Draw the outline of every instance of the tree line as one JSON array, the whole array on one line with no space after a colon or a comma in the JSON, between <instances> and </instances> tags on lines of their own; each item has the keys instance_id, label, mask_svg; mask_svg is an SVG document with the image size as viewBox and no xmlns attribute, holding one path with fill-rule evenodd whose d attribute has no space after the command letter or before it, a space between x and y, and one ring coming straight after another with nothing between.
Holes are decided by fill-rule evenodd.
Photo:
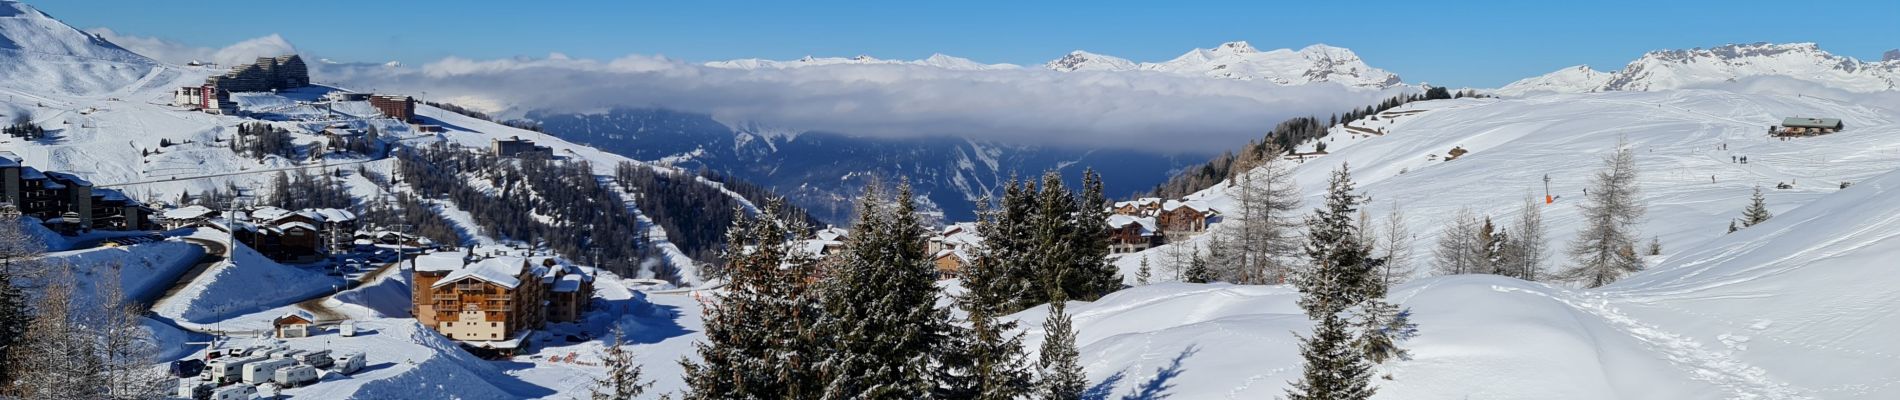
<instances>
[{"instance_id":1,"label":"tree line","mask_svg":"<svg viewBox=\"0 0 1900 400\"><path fill-rule=\"evenodd\" d=\"M786 220L769 206L758 217L740 217L728 230L726 287L704 310L706 339L696 345L697 359L680 359L686 369L687 399L775 398L874 399L1018 399L1023 398L1080 399L1087 383L1078 363L1073 326L1064 310L1067 298L1057 281L1044 281L1051 307L1044 328L1047 334L1039 357L1030 357L1012 323L1000 319L1006 310L1016 306L1022 285L1007 282L1014 273L995 257L981 257L964 271L976 285L951 306L936 306L941 291L934 283L934 269L921 239L926 232L907 184L890 193L875 183L859 198L855 229L842 251L821 262L791 245L806 227L798 220ZM949 307L969 310L968 317L956 317ZM1043 185L1042 191L1065 191Z\"/></svg>"},{"instance_id":2,"label":"tree line","mask_svg":"<svg viewBox=\"0 0 1900 400\"><path fill-rule=\"evenodd\" d=\"M506 159L455 145L438 143L427 147L409 149L397 153L399 177L423 197L448 200L473 216L474 222L490 235L547 247L570 258L584 260L624 276L636 276L642 260L649 255L647 235L618 193L594 174L591 165L583 160L558 162L539 156ZM660 279L676 279L675 272L662 269L654 272Z\"/></svg>"},{"instance_id":3,"label":"tree line","mask_svg":"<svg viewBox=\"0 0 1900 400\"><path fill-rule=\"evenodd\" d=\"M1423 93L1393 96L1375 104L1333 115L1324 121L1315 116L1290 118L1275 125L1265 136L1244 145L1238 153L1230 151L1217 156L1199 167L1187 169L1154 188L1152 195L1164 198L1178 198L1205 189L1246 171L1263 159L1281 157L1305 144L1325 138L1330 128L1368 118L1377 119L1377 114L1415 101L1434 100L1483 96L1475 91L1465 90L1454 92L1442 87L1431 87Z\"/></svg>"},{"instance_id":4,"label":"tree line","mask_svg":"<svg viewBox=\"0 0 1900 400\"><path fill-rule=\"evenodd\" d=\"M726 176L702 170L696 175L642 166L629 162L616 165L614 176L623 191L631 194L641 210L666 231L668 239L691 258L706 263L717 262L728 226L726 222L735 220L745 214L738 201L719 188L699 182L698 177L718 183L756 205L765 204L777 196L767 189ZM816 226L820 223L801 208L780 202L777 211L782 218L801 222L809 226Z\"/></svg>"}]
</instances>

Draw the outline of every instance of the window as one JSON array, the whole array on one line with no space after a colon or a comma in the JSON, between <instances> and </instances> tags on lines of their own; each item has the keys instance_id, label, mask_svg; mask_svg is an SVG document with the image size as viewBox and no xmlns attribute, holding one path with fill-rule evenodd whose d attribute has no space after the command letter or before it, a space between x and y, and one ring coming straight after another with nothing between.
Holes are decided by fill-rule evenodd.
<instances>
[{"instance_id":1,"label":"window","mask_svg":"<svg viewBox=\"0 0 1900 400\"><path fill-rule=\"evenodd\" d=\"M498 338L498 334L495 333L491 333L491 338Z\"/></svg>"},{"instance_id":2,"label":"window","mask_svg":"<svg viewBox=\"0 0 1900 400\"><path fill-rule=\"evenodd\" d=\"M491 322L491 327L498 327L500 323L496 322Z\"/></svg>"}]
</instances>

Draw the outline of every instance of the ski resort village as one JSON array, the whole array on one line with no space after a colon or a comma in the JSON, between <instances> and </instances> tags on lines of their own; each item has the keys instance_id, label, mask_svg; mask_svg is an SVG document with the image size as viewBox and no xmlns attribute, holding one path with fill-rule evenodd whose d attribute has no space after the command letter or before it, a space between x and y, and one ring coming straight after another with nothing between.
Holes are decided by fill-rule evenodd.
<instances>
[{"instance_id":1,"label":"ski resort village","mask_svg":"<svg viewBox=\"0 0 1900 400\"><path fill-rule=\"evenodd\" d=\"M397 2L381 15L339 14L350 7L127 2L96 6L0 0L0 400L141 399L1900 399L1900 96L1900 49L1865 59L1868 42L1808 32L1766 36L1790 43L1682 43L1646 25L1610 22L1630 37L1563 39L1567 49L1508 56L1428 30L1417 37L1481 49L1424 57L1362 32L1293 32L1196 11L1210 23L1085 23L1026 4L1023 13L1066 22L1028 27L965 11L867 5L858 17L904 15L909 26L848 23L821 4L735 6L587 4L572 23L551 24L544 10L442 9ZM944 28L944 18L1035 32L1041 39L910 34ZM1336 39L1366 53L1323 44L1217 41L1230 36ZM1154 21L1190 4L1135 10L1090 5ZM1516 21L1485 35L1551 37ZM1508 22L1516 10L1442 5ZM654 20L705 20L718 13L720 32ZM1563 27L1580 17L1551 10L1532 19ZM1070 48L1084 44L1141 56L1144 62ZM508 20L510 39L467 29ZM1621 68L1513 69L1610 61ZM1418 20L1365 15L1365 22L1418 27ZM1835 27L1890 41L1889 28ZM1267 13L1256 5L1226 4L1235 15ZM931 53L940 46L998 63Z\"/></svg>"}]
</instances>

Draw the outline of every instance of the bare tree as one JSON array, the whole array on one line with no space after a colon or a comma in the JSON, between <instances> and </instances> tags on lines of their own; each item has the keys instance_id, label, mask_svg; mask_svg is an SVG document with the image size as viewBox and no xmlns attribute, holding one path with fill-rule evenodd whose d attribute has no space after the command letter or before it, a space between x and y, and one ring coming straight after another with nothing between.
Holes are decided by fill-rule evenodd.
<instances>
[{"instance_id":1,"label":"bare tree","mask_svg":"<svg viewBox=\"0 0 1900 400\"><path fill-rule=\"evenodd\" d=\"M1410 232L1399 204L1394 202L1393 207L1381 225L1382 229L1375 234L1369 233L1368 236L1375 239L1375 248L1384 262L1381 266L1380 277L1387 287L1407 281L1416 274L1416 266L1412 264L1412 247L1414 239Z\"/></svg>"},{"instance_id":2,"label":"bare tree","mask_svg":"<svg viewBox=\"0 0 1900 400\"><path fill-rule=\"evenodd\" d=\"M87 398L108 398L103 381L103 361L95 349L96 342L85 330L74 306L74 281L69 272L50 275L33 307L35 316L22 340L16 344L18 351L9 352L7 362L14 379L5 390L6 395L22 400ZM68 267L56 271L71 271Z\"/></svg>"},{"instance_id":3,"label":"bare tree","mask_svg":"<svg viewBox=\"0 0 1900 400\"><path fill-rule=\"evenodd\" d=\"M1536 281L1547 278L1542 270L1548 251L1548 245L1545 241L1546 233L1542 223L1541 207L1533 197L1525 196L1518 218L1512 224L1513 234L1504 251L1504 260L1498 268L1505 275L1529 281Z\"/></svg>"},{"instance_id":4,"label":"bare tree","mask_svg":"<svg viewBox=\"0 0 1900 400\"><path fill-rule=\"evenodd\" d=\"M1248 160L1245 164L1253 168L1237 173L1230 188L1230 195L1236 199L1236 209L1225 225L1232 226L1227 234L1234 236L1228 243L1232 250L1222 252L1234 257L1231 263L1221 264L1223 279L1241 283L1264 284L1283 283L1294 264L1298 263L1301 247L1299 228L1303 227L1298 215L1302 196L1292 174L1291 164L1279 155L1284 152L1269 142L1262 158Z\"/></svg>"},{"instance_id":5,"label":"bare tree","mask_svg":"<svg viewBox=\"0 0 1900 400\"><path fill-rule=\"evenodd\" d=\"M36 277L43 273L42 269L36 267L37 263L32 262L45 250L44 242L38 237L28 232L23 224L27 221L16 217L0 219L0 268L5 268L7 273L13 276L30 277Z\"/></svg>"},{"instance_id":6,"label":"bare tree","mask_svg":"<svg viewBox=\"0 0 1900 400\"><path fill-rule=\"evenodd\" d=\"M1479 219L1469 208L1461 208L1440 233L1436 247L1433 252L1434 258L1433 266L1435 274L1444 275L1483 273L1491 272L1490 264L1485 245L1484 220Z\"/></svg>"},{"instance_id":7,"label":"bare tree","mask_svg":"<svg viewBox=\"0 0 1900 400\"><path fill-rule=\"evenodd\" d=\"M1571 245L1568 253L1575 264L1570 270L1565 271L1564 278L1578 282L1587 287L1597 287L1605 285L1644 268L1643 262L1636 252L1636 227L1646 212L1637 184L1637 174L1633 151L1625 139L1618 142L1616 152L1604 158L1605 168L1596 173L1582 208L1585 226Z\"/></svg>"},{"instance_id":8,"label":"bare tree","mask_svg":"<svg viewBox=\"0 0 1900 400\"><path fill-rule=\"evenodd\" d=\"M164 398L166 394L165 375L155 367L157 363L157 349L149 330L141 324L143 307L126 296L120 285L122 265L115 264L109 265L110 271L99 280L98 301L105 306L105 312L98 314L87 324L96 328L90 329L97 337L98 352L104 366L106 391L112 399L138 400Z\"/></svg>"}]
</instances>

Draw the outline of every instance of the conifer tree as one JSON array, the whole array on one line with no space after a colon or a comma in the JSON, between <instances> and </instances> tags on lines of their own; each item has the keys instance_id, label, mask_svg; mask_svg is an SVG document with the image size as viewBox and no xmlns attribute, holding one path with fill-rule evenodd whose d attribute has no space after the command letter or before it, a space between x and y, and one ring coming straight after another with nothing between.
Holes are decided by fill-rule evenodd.
<instances>
[{"instance_id":1,"label":"conifer tree","mask_svg":"<svg viewBox=\"0 0 1900 400\"><path fill-rule=\"evenodd\" d=\"M825 286L820 330L828 345L822 369L826 377L823 397L838 399L911 399L928 397L939 388L942 347L952 345L948 311L934 307L940 290L934 284L935 272L923 250L923 228L916 214L910 186L901 184L894 199L886 199L874 183L860 199L859 218L852 235L830 268L830 279Z\"/></svg>"},{"instance_id":2,"label":"conifer tree","mask_svg":"<svg viewBox=\"0 0 1900 400\"><path fill-rule=\"evenodd\" d=\"M40 240L24 231L22 221L17 218L2 218L0 222L0 389L4 389L6 383L12 381L8 360L8 355L22 338L33 319L25 291L15 282L15 277L21 277L29 268L21 268L32 261L44 248Z\"/></svg>"},{"instance_id":3,"label":"conifer tree","mask_svg":"<svg viewBox=\"0 0 1900 400\"><path fill-rule=\"evenodd\" d=\"M1076 346L1072 320L1066 313L1066 301L1058 292L1050 304L1050 311L1044 325L1046 336L1041 348L1039 363L1041 370L1041 398L1047 400L1079 400L1087 388L1087 381L1079 364L1079 352Z\"/></svg>"},{"instance_id":4,"label":"conifer tree","mask_svg":"<svg viewBox=\"0 0 1900 400\"><path fill-rule=\"evenodd\" d=\"M1637 188L1637 174L1633 151L1626 141L1620 140L1614 153L1605 158L1605 168L1594 175L1589 193L1581 207L1585 225L1583 229L1571 244L1569 251L1575 265L1565 273L1565 278L1580 282L1586 287L1600 287L1644 268L1643 261L1635 252L1636 226L1646 212Z\"/></svg>"},{"instance_id":5,"label":"conifer tree","mask_svg":"<svg viewBox=\"0 0 1900 400\"><path fill-rule=\"evenodd\" d=\"M1152 273L1148 257L1144 254L1139 262L1139 266L1136 277L1138 286L1144 286L1151 283Z\"/></svg>"},{"instance_id":6,"label":"conifer tree","mask_svg":"<svg viewBox=\"0 0 1900 400\"><path fill-rule=\"evenodd\" d=\"M793 251L787 244L793 232L805 232L800 225L783 223L778 215L779 205L775 202L761 209L758 218L736 218L728 232L724 292L703 309L706 339L694 345L701 361L682 359L685 380L689 388L686 399L775 398L807 398L819 396L823 383L817 365L823 352L814 330L821 313L816 292L808 282L814 267L808 258Z\"/></svg>"},{"instance_id":7,"label":"conifer tree","mask_svg":"<svg viewBox=\"0 0 1900 400\"><path fill-rule=\"evenodd\" d=\"M1751 227L1766 221L1773 216L1767 209L1765 203L1765 198L1760 187L1756 186L1751 197L1751 203L1743 212L1742 227Z\"/></svg>"},{"instance_id":8,"label":"conifer tree","mask_svg":"<svg viewBox=\"0 0 1900 400\"><path fill-rule=\"evenodd\" d=\"M1183 274L1183 281L1190 283L1209 283L1211 272L1208 266L1207 259L1202 256L1202 252L1197 248L1191 250L1192 252L1188 265Z\"/></svg>"},{"instance_id":9,"label":"conifer tree","mask_svg":"<svg viewBox=\"0 0 1900 400\"><path fill-rule=\"evenodd\" d=\"M992 256L986 242L973 249L974 262L963 270L962 277L966 292L957 299L957 304L966 311L969 328L957 329L959 336L943 362L948 371L935 398L946 399L1007 400L1023 398L1034 392L1033 372L1026 361L1020 334L1015 333L1016 321L1000 318L1013 297L1007 273L997 257ZM978 202L978 232L996 232L999 214L988 207L988 199Z\"/></svg>"},{"instance_id":10,"label":"conifer tree","mask_svg":"<svg viewBox=\"0 0 1900 400\"><path fill-rule=\"evenodd\" d=\"M1089 168L1083 175L1083 190L1078 199L1077 211L1069 219L1070 242L1074 249L1072 264L1074 273L1065 286L1065 297L1091 301L1121 288L1124 280L1118 269L1108 261L1109 250L1106 244L1109 232L1105 222L1108 216L1107 208L1109 204L1103 192L1103 184L1099 175Z\"/></svg>"},{"instance_id":11,"label":"conifer tree","mask_svg":"<svg viewBox=\"0 0 1900 400\"><path fill-rule=\"evenodd\" d=\"M616 328L611 333L612 337L600 356L607 373L605 377L595 379L590 398L594 400L631 400L639 397L652 386L653 381L642 381L642 367L637 361L632 351L627 349L623 333L620 329Z\"/></svg>"},{"instance_id":12,"label":"conifer tree","mask_svg":"<svg viewBox=\"0 0 1900 400\"><path fill-rule=\"evenodd\" d=\"M1363 349L1367 347L1369 332L1354 335L1350 330L1352 324L1342 314L1350 308L1382 301L1386 289L1375 276L1369 246L1364 244L1352 219L1362 198L1354 192L1349 168L1343 164L1331 177L1325 204L1307 218L1307 254L1313 265L1297 275L1294 283L1301 293L1299 304L1316 323L1310 336L1302 337L1301 350L1304 370L1301 380L1294 382L1287 395L1293 399L1365 399L1375 391L1370 385L1371 366Z\"/></svg>"}]
</instances>

